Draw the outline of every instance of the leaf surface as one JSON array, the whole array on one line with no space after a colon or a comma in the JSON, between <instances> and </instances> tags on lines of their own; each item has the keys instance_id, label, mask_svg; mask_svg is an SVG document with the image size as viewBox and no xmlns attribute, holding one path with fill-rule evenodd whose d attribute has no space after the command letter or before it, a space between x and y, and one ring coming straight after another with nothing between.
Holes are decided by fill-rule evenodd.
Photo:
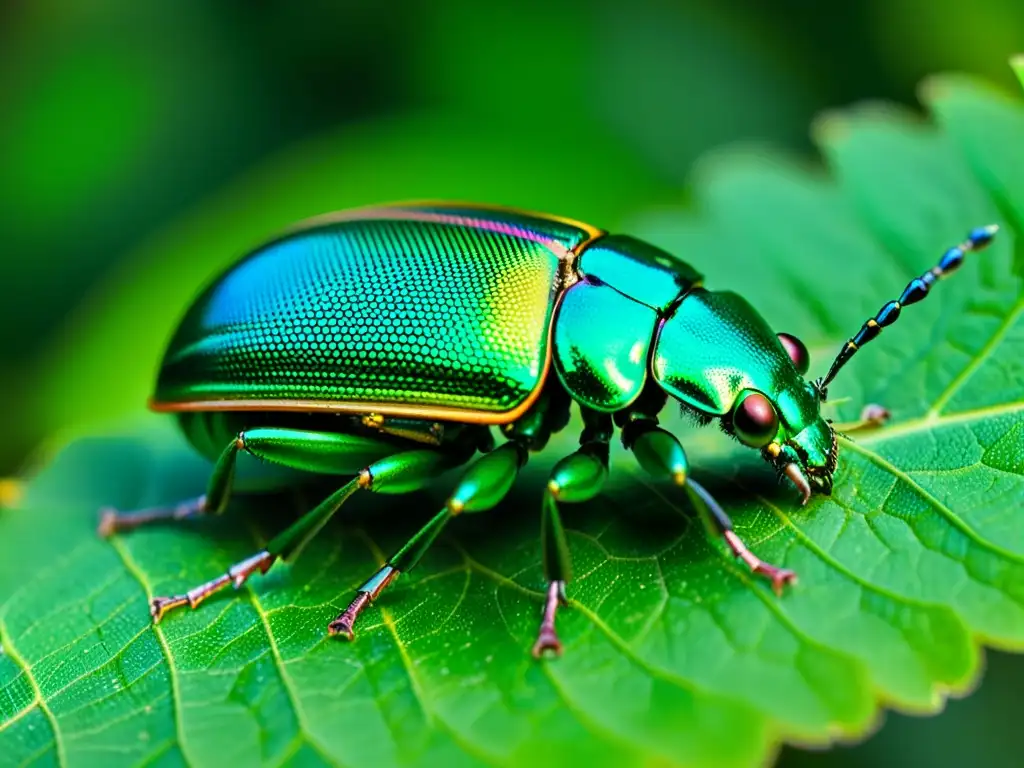
<instances>
[{"instance_id":1,"label":"leaf surface","mask_svg":"<svg viewBox=\"0 0 1024 768\"><path fill-rule=\"evenodd\" d=\"M318 489L240 501L221 519L98 540L93 531L98 506L139 507L201 493L208 469L161 420L144 421L131 435L78 440L33 480L21 509L0 512L0 754L14 765L487 765L622 764L751 766L762 764L781 740L810 744L862 737L878 722L881 706L934 713L947 695L967 692L979 672L981 643L1015 650L1024 642L1024 321L1024 256L1016 235L1024 229L1024 109L975 81L943 77L922 89L933 122L877 107L827 116L815 128L830 176L772 155L735 152L709 159L697 174L698 215L658 211L637 217L632 230L700 266L709 284L745 294L775 327L806 339L818 374L860 324L974 226L997 221L1003 228L992 248L968 262L854 360L831 388L837 419L853 418L864 402L882 402L893 411L893 426L843 441L834 495L800 507L751 454L712 430L683 431L694 470L731 513L741 536L764 558L797 570L801 581L780 600L708 538L683 496L644 478L622 451L615 454L611 487L600 502L564 511L577 573L559 626L567 651L560 661L534 662L528 652L538 622L542 583L538 554L539 497L546 470L575 445L574 425L533 461L511 497L493 512L460 519L413 573L403 577L366 615L356 644L327 640L324 628L369 573L438 507L444 489L406 497L355 499L291 567L277 567L239 592L151 626L145 600L202 582L248 554L324 493Z\"/></svg>"}]
</instances>

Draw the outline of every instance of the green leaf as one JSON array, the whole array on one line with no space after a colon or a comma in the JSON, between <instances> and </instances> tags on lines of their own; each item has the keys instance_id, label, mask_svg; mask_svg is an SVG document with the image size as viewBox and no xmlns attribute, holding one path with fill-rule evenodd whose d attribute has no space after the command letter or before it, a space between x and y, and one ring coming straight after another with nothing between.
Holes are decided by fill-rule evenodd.
<instances>
[{"instance_id":1,"label":"green leaf","mask_svg":"<svg viewBox=\"0 0 1024 768\"><path fill-rule=\"evenodd\" d=\"M814 130L835 180L775 156L747 152L710 158L697 175L698 217L671 210L639 216L631 229L701 266L709 284L745 294L775 327L806 338L819 374L847 337L971 227L995 221L1003 227L998 239L855 359L832 386L837 418L853 417L864 402L883 402L893 410L894 425L843 442L834 495L800 507L757 458L713 430L686 430L685 441L696 475L727 507L741 536L764 558L799 571L801 582L779 599L707 537L681 494L647 480L617 451L609 491L600 502L564 510L577 579L569 587L574 607L559 615L566 656L539 664L528 655L540 608L539 492L546 470L576 443L571 428L534 461L508 501L492 512L460 519L413 574L404 577L372 607L354 645L325 638L325 627L375 566L437 508L444 490L398 498L356 498L291 568L278 567L240 592L150 626L145 598L193 586L247 555L325 490L241 501L220 519L98 540L93 533L97 506L132 508L200 493L208 471L163 421L145 421L130 435L75 441L31 482L23 507L0 516L0 752L14 764L589 765L640 764L750 766L764 763L781 740L818 745L868 734L885 706L928 714L971 687L980 671L981 643L1008 649L1024 648L1024 444L1024 258L1016 234L1024 230L1024 109L1004 96L965 78L942 78L922 89L935 123L878 107L828 116Z\"/></svg>"}]
</instances>

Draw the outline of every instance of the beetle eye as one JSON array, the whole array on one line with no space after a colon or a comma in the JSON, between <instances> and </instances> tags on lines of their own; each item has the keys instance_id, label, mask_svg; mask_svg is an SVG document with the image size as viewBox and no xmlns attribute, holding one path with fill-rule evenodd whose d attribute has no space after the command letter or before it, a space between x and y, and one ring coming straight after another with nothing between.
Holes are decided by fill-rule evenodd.
<instances>
[{"instance_id":1,"label":"beetle eye","mask_svg":"<svg viewBox=\"0 0 1024 768\"><path fill-rule=\"evenodd\" d=\"M806 374L810 364L809 353L805 345L796 337L790 334L784 333L778 333L778 338L784 348L797 369L802 374Z\"/></svg>"},{"instance_id":2,"label":"beetle eye","mask_svg":"<svg viewBox=\"0 0 1024 768\"><path fill-rule=\"evenodd\" d=\"M778 430L779 420L774 408L769 400L761 393L751 390L747 390L740 395L733 412L733 430L737 437L745 444L751 447L760 448L772 441Z\"/></svg>"}]
</instances>

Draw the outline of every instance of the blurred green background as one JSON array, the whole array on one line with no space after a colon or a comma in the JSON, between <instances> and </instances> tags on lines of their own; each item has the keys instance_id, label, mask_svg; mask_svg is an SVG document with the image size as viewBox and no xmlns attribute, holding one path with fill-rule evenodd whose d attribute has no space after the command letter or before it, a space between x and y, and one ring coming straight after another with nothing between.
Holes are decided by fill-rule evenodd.
<instances>
[{"instance_id":1,"label":"blurred green background","mask_svg":"<svg viewBox=\"0 0 1024 768\"><path fill-rule=\"evenodd\" d=\"M616 228L648 208L686 205L688 172L701 152L735 142L767 142L811 155L807 124L819 111L870 98L913 104L916 85L927 73L963 69L1013 88L1006 58L1024 47L1024 2L1012 0L867 0L842 5L799 0L527 1L506 4L468 0L244 2L169 5L128 0L6 0L0 7L0 372L0 475L17 472L47 437L140 413L161 342L190 294L220 266L290 221L339 207L403 198L462 198L547 210ZM1024 661L992 653L982 691L931 720L891 715L879 734L865 745L814 754L784 750L782 765L1018 765L1023 742L1015 721Z\"/></svg>"}]
</instances>

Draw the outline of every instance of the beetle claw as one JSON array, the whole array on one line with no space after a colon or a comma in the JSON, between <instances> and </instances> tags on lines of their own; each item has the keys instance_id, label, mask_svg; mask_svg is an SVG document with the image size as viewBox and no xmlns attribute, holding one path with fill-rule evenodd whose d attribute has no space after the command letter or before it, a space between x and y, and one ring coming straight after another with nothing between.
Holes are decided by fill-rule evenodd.
<instances>
[{"instance_id":1,"label":"beetle claw","mask_svg":"<svg viewBox=\"0 0 1024 768\"><path fill-rule=\"evenodd\" d=\"M770 565L762 561L758 565L753 568L753 572L764 576L770 580L772 588L776 595L781 597L786 585L793 585L797 583L797 574L791 570Z\"/></svg>"},{"instance_id":2,"label":"beetle claw","mask_svg":"<svg viewBox=\"0 0 1024 768\"><path fill-rule=\"evenodd\" d=\"M535 658L540 659L547 655L550 656L560 657L563 652L563 647L553 626L545 626L541 627L536 641L532 648L532 654Z\"/></svg>"},{"instance_id":3,"label":"beetle claw","mask_svg":"<svg viewBox=\"0 0 1024 768\"><path fill-rule=\"evenodd\" d=\"M341 619L334 619L328 626L328 634L350 642L354 641L355 637L354 631L352 625L348 622Z\"/></svg>"},{"instance_id":4,"label":"beetle claw","mask_svg":"<svg viewBox=\"0 0 1024 768\"><path fill-rule=\"evenodd\" d=\"M99 510L99 522L97 526L97 533L99 537L106 539L113 535L117 529L117 511L111 507L104 507Z\"/></svg>"},{"instance_id":5,"label":"beetle claw","mask_svg":"<svg viewBox=\"0 0 1024 768\"><path fill-rule=\"evenodd\" d=\"M370 602L370 596L368 592L360 591L345 610L328 624L328 634L351 642L355 639L354 626L359 615Z\"/></svg>"},{"instance_id":6,"label":"beetle claw","mask_svg":"<svg viewBox=\"0 0 1024 768\"><path fill-rule=\"evenodd\" d=\"M155 597L150 600L150 611L154 624L158 624L163 617L167 612L176 608L190 603L188 595L178 595L171 597Z\"/></svg>"}]
</instances>

